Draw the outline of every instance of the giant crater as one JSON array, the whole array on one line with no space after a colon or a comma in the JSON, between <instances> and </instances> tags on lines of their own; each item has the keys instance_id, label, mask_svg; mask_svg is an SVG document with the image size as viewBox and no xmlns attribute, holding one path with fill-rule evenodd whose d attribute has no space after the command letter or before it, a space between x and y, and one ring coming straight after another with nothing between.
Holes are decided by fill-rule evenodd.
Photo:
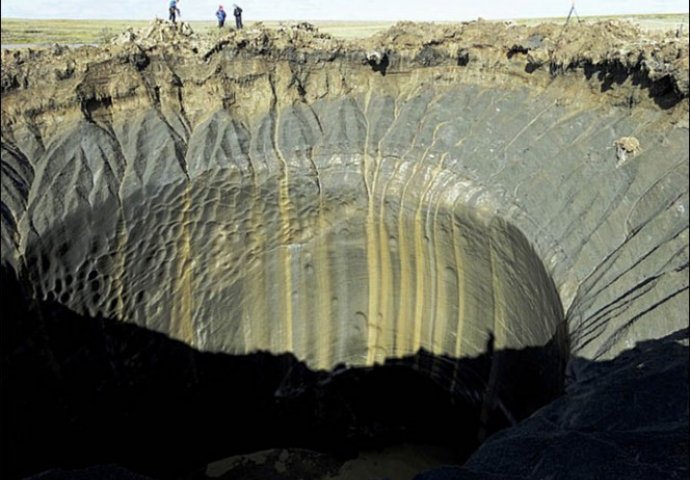
<instances>
[{"instance_id":1,"label":"giant crater","mask_svg":"<svg viewBox=\"0 0 690 480\"><path fill-rule=\"evenodd\" d=\"M479 21L453 26L402 23L371 39L347 42L324 36L307 24L236 32L211 40L155 22L144 32L129 31L104 47L5 50L2 54L2 231L3 311L3 469L11 479L66 468L99 478L95 465L118 464L152 478L255 478L239 467L203 467L225 457L285 447L268 478L337 478L356 455L403 444L443 446L447 459L415 464L421 478L540 478L556 472L564 478L650 478L687 476L688 178L688 43L674 36L648 38L631 25L608 22L588 25L522 27ZM320 457L321 471L302 471L307 455ZM575 449L590 460L566 467ZM389 478L407 478L391 466Z\"/></svg>"}]
</instances>

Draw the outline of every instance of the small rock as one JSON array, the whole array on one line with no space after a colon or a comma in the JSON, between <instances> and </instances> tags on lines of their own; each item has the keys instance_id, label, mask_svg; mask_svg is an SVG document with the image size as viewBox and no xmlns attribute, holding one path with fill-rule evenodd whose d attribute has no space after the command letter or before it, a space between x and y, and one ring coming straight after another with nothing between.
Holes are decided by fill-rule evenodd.
<instances>
[{"instance_id":1,"label":"small rock","mask_svg":"<svg viewBox=\"0 0 690 480\"><path fill-rule=\"evenodd\" d=\"M638 139L634 137L621 137L613 142L613 146L616 148L616 155L617 159L616 168L620 167L626 160L628 154L637 155L640 151L640 143Z\"/></svg>"}]
</instances>

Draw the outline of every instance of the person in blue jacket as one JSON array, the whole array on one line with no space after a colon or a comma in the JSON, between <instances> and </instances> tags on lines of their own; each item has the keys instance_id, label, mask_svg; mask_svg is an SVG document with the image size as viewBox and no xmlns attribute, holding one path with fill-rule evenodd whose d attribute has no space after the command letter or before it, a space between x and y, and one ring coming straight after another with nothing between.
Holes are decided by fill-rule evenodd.
<instances>
[{"instance_id":1,"label":"person in blue jacket","mask_svg":"<svg viewBox=\"0 0 690 480\"><path fill-rule=\"evenodd\" d=\"M181 15L179 8L177 6L177 0L170 0L169 5L169 19L174 25L176 22L176 17Z\"/></svg>"},{"instance_id":2,"label":"person in blue jacket","mask_svg":"<svg viewBox=\"0 0 690 480\"><path fill-rule=\"evenodd\" d=\"M218 22L218 27L221 28L225 25L224 24L226 17L226 13L222 5L219 5L217 12L216 10L216 15Z\"/></svg>"}]
</instances>

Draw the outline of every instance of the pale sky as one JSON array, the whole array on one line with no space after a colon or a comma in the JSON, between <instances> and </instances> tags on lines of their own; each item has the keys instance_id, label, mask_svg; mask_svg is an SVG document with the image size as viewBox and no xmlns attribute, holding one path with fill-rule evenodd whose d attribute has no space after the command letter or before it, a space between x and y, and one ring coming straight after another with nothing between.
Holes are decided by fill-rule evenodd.
<instances>
[{"instance_id":1,"label":"pale sky","mask_svg":"<svg viewBox=\"0 0 690 480\"><path fill-rule=\"evenodd\" d=\"M472 20L482 17L486 19L503 19L549 17L565 17L570 10L572 0L292 0L239 0L238 4L243 8L245 22L264 20L356 20L389 21L406 20L429 21L459 21ZM0 9L2 18L101 19L140 19L167 18L168 0L2 0ZM575 7L579 16L627 14L664 13L688 13L688 0L576 0ZM214 13L219 4L218 0L178 0L182 20L204 20L215 21ZM227 11L232 9L232 2L223 5Z\"/></svg>"}]
</instances>

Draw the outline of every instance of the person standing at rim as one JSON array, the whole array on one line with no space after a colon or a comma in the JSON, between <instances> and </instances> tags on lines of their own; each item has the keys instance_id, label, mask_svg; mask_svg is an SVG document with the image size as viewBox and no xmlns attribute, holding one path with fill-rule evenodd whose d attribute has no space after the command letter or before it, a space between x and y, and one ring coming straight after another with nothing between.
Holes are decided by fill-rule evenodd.
<instances>
[{"instance_id":1,"label":"person standing at rim","mask_svg":"<svg viewBox=\"0 0 690 480\"><path fill-rule=\"evenodd\" d=\"M174 25L176 22L176 17L181 15L179 8L177 6L177 0L170 0L169 5L169 19Z\"/></svg>"},{"instance_id":2,"label":"person standing at rim","mask_svg":"<svg viewBox=\"0 0 690 480\"><path fill-rule=\"evenodd\" d=\"M224 24L226 17L226 13L222 5L219 5L218 9L216 12L216 16L218 20L218 27L221 28L225 25Z\"/></svg>"},{"instance_id":3,"label":"person standing at rim","mask_svg":"<svg viewBox=\"0 0 690 480\"><path fill-rule=\"evenodd\" d=\"M237 29L241 29L243 28L242 19L242 10L238 5L234 4L233 3L234 8L233 13L235 17L236 21L236 27Z\"/></svg>"}]
</instances>

